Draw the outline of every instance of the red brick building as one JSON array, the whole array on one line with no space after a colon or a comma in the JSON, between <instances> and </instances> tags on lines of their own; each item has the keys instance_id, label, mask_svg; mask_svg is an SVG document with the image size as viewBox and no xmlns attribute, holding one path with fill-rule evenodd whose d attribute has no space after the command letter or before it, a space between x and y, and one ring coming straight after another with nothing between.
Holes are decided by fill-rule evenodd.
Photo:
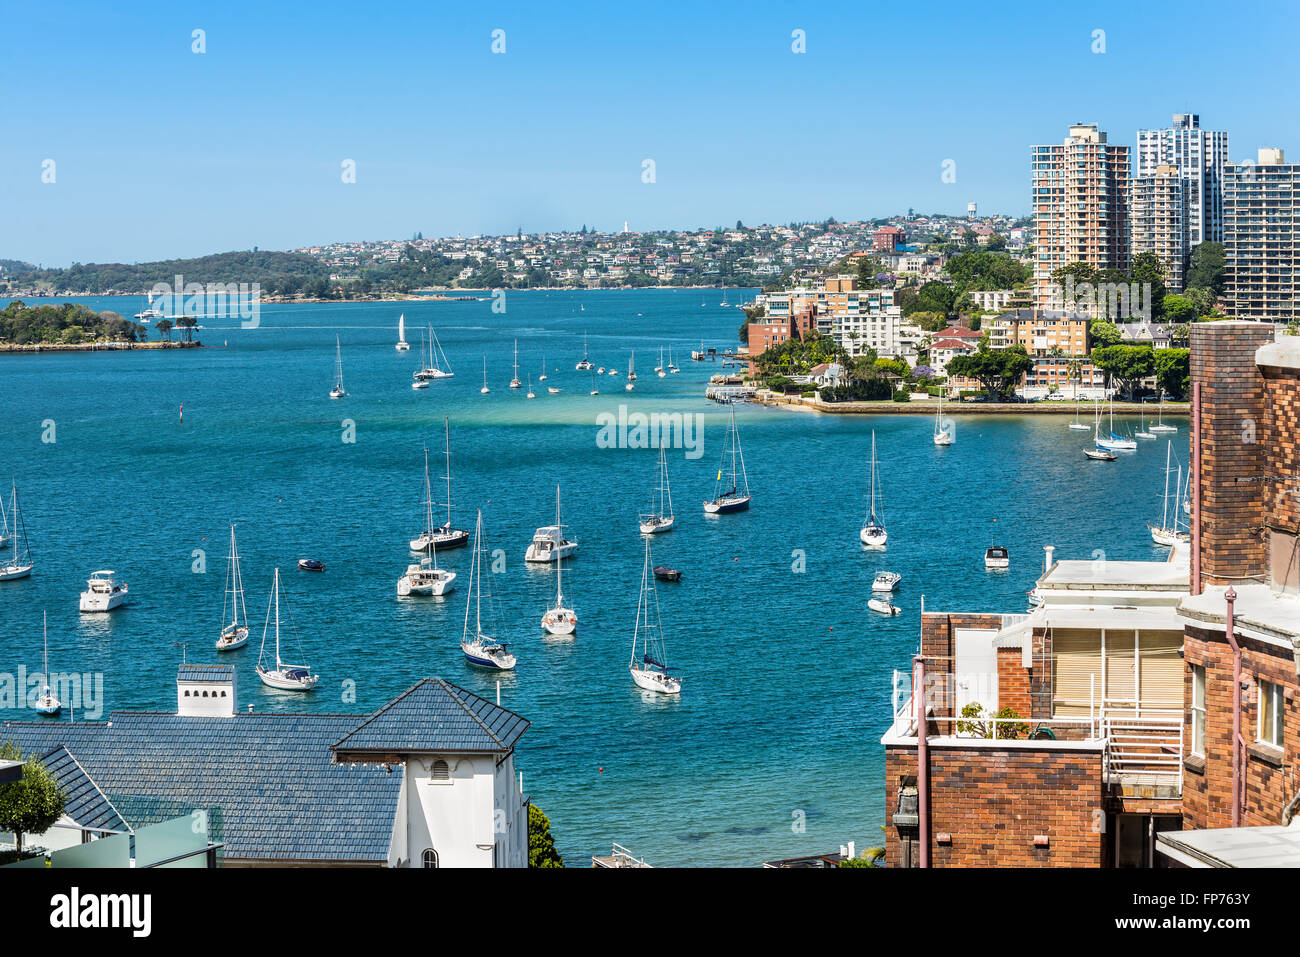
<instances>
[{"instance_id":1,"label":"red brick building","mask_svg":"<svg viewBox=\"0 0 1300 957\"><path fill-rule=\"evenodd\" d=\"M873 232L873 250L879 252L892 253L905 243L905 234L901 228L893 226L883 226Z\"/></svg>"},{"instance_id":2,"label":"red brick building","mask_svg":"<svg viewBox=\"0 0 1300 957\"><path fill-rule=\"evenodd\" d=\"M920 653L910 673L895 672L894 723L882 740L886 755L886 861L893 866L1217 866L1300 860L1300 821L1290 826L1300 801L1296 759L1300 749L1300 450L1300 337L1275 340L1272 326L1226 321L1192 326L1193 421L1189 430L1194 475L1191 544L1174 546L1167 562L1053 561L1050 550L1028 614L924 614Z\"/></svg>"}]
</instances>

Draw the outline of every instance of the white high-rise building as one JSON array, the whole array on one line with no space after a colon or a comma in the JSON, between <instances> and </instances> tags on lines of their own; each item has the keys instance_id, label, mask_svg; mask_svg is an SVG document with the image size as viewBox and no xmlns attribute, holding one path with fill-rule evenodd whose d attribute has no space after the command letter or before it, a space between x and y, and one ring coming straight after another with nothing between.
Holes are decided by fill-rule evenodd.
<instances>
[{"instance_id":1,"label":"white high-rise building","mask_svg":"<svg viewBox=\"0 0 1300 957\"><path fill-rule=\"evenodd\" d=\"M1201 129L1198 114L1174 114L1171 128L1137 131L1137 177L1155 177L1159 166L1176 166L1184 193L1184 247L1187 254L1203 241L1224 242L1223 170L1228 161L1228 132Z\"/></svg>"}]
</instances>

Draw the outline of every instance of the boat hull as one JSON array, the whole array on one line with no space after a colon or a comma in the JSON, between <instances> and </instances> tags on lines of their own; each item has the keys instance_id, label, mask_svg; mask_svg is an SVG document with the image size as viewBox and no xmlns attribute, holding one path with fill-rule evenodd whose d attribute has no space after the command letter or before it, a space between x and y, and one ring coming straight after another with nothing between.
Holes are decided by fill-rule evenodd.
<instances>
[{"instance_id":1,"label":"boat hull","mask_svg":"<svg viewBox=\"0 0 1300 957\"><path fill-rule=\"evenodd\" d=\"M524 556L527 562L540 564L555 563L558 558L568 559L576 555L578 548L577 543L570 542L548 548L539 548L536 543L530 544Z\"/></svg>"},{"instance_id":2,"label":"boat hull","mask_svg":"<svg viewBox=\"0 0 1300 957\"><path fill-rule=\"evenodd\" d=\"M80 594L79 609L82 613L105 613L124 605L128 599L128 591L124 588L111 594L85 593Z\"/></svg>"},{"instance_id":3,"label":"boat hull","mask_svg":"<svg viewBox=\"0 0 1300 957\"><path fill-rule=\"evenodd\" d=\"M679 570L664 566L655 566L652 571L656 580L668 582L679 582L682 574Z\"/></svg>"},{"instance_id":4,"label":"boat hull","mask_svg":"<svg viewBox=\"0 0 1300 957\"><path fill-rule=\"evenodd\" d=\"M463 530L455 529L449 532L440 530L436 531L431 535L422 535L415 539L409 541L409 549L414 552L424 552L432 548L441 551L463 547L468 543L469 533Z\"/></svg>"},{"instance_id":5,"label":"boat hull","mask_svg":"<svg viewBox=\"0 0 1300 957\"><path fill-rule=\"evenodd\" d=\"M660 672L648 669L640 669L634 666L629 668L630 674L635 684L641 689L662 694L679 694L681 690L681 681Z\"/></svg>"},{"instance_id":6,"label":"boat hull","mask_svg":"<svg viewBox=\"0 0 1300 957\"><path fill-rule=\"evenodd\" d=\"M882 528L863 527L860 531L860 540L863 545L869 548L876 549L885 549L888 539L887 532Z\"/></svg>"},{"instance_id":7,"label":"boat hull","mask_svg":"<svg viewBox=\"0 0 1300 957\"><path fill-rule=\"evenodd\" d=\"M298 691L312 691L320 679L318 675L310 674L299 677L291 675L283 671L275 671L266 669L259 665L256 670L259 677L265 685L279 690Z\"/></svg>"},{"instance_id":8,"label":"boat hull","mask_svg":"<svg viewBox=\"0 0 1300 957\"><path fill-rule=\"evenodd\" d=\"M577 619L576 614L570 609L551 609L541 618L541 625L548 634L561 637L573 635L576 631Z\"/></svg>"},{"instance_id":9,"label":"boat hull","mask_svg":"<svg viewBox=\"0 0 1300 957\"><path fill-rule=\"evenodd\" d=\"M34 566L33 564L12 566L14 565L0 567L0 581L21 579L29 577Z\"/></svg>"},{"instance_id":10,"label":"boat hull","mask_svg":"<svg viewBox=\"0 0 1300 957\"><path fill-rule=\"evenodd\" d=\"M226 629L215 643L216 650L220 652L234 650L245 645L249 637L249 628L241 626L235 629Z\"/></svg>"},{"instance_id":11,"label":"boat hull","mask_svg":"<svg viewBox=\"0 0 1300 957\"><path fill-rule=\"evenodd\" d=\"M868 600L868 608L876 613L887 616L895 616L899 614L900 610L890 602L879 598L873 598Z\"/></svg>"},{"instance_id":12,"label":"boat hull","mask_svg":"<svg viewBox=\"0 0 1300 957\"><path fill-rule=\"evenodd\" d=\"M748 510L750 505L751 497L747 495L718 499L703 503L704 511L709 514L721 514Z\"/></svg>"},{"instance_id":13,"label":"boat hull","mask_svg":"<svg viewBox=\"0 0 1300 957\"><path fill-rule=\"evenodd\" d=\"M515 657L507 653L500 654L495 657L491 656L479 646L475 646L462 642L462 651L467 662L473 666L494 670L513 670L516 663Z\"/></svg>"},{"instance_id":14,"label":"boat hull","mask_svg":"<svg viewBox=\"0 0 1300 957\"><path fill-rule=\"evenodd\" d=\"M299 570L315 572L323 572L325 568L324 564L310 560L301 560L296 564Z\"/></svg>"},{"instance_id":15,"label":"boat hull","mask_svg":"<svg viewBox=\"0 0 1300 957\"><path fill-rule=\"evenodd\" d=\"M648 535L656 534L669 531L674 527L675 521L675 516L666 516L638 523L641 534Z\"/></svg>"}]
</instances>

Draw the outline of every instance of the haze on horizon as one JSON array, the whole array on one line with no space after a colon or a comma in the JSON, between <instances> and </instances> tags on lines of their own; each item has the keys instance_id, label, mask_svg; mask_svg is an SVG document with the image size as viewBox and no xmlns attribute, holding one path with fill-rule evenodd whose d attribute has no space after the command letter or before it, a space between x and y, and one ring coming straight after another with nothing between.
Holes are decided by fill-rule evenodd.
<instances>
[{"instance_id":1,"label":"haze on horizon","mask_svg":"<svg viewBox=\"0 0 1300 957\"><path fill-rule=\"evenodd\" d=\"M674 2L613 9L594 3L435 9L405 0L366 9L336 1L274 9L241 0L219 7L151 2L120 10L80 1L56 5L13 3L5 20L10 42L0 66L6 109L0 152L0 256L45 265L182 258L235 249L285 249L334 241L571 230L671 229L835 219L853 221L907 212L963 214L971 200L984 212L1028 214L1030 145L1062 140L1071 122L1097 122L1116 143L1133 145L1137 128L1166 126L1173 112L1197 112L1205 127L1230 131L1232 159L1253 158L1259 146L1279 146L1300 153L1300 122L1283 93L1296 87L1296 8L1282 2L1255 5L1238 17L1200 0L1154 8L1117 2L1068 9L1028 3L976 6L945 1L922 8L763 2L720 9ZM505 53L493 53L493 30L504 30ZM343 161L355 161L355 182L343 182ZM646 159L654 161L654 183L642 182ZM944 160L954 163L955 183L943 180ZM47 160L54 160L54 182L42 182ZM1093 52L1097 30L1104 31L1105 52ZM206 52L193 53L198 29Z\"/></svg>"}]
</instances>

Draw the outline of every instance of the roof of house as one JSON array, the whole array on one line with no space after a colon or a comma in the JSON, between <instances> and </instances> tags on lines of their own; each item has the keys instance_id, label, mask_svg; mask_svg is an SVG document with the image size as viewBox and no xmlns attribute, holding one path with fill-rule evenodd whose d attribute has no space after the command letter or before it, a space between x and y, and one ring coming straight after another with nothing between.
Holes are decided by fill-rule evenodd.
<instances>
[{"instance_id":1,"label":"roof of house","mask_svg":"<svg viewBox=\"0 0 1300 957\"><path fill-rule=\"evenodd\" d=\"M953 349L968 350L976 348L973 343L951 338L945 338L932 342L930 348L932 349L949 350Z\"/></svg>"},{"instance_id":2,"label":"roof of house","mask_svg":"<svg viewBox=\"0 0 1300 957\"><path fill-rule=\"evenodd\" d=\"M982 337L982 333L962 326L950 326L940 331L935 335L944 338L971 339L978 339Z\"/></svg>"},{"instance_id":3,"label":"roof of house","mask_svg":"<svg viewBox=\"0 0 1300 957\"><path fill-rule=\"evenodd\" d=\"M409 689L332 746L333 752L426 753L496 753L510 751L530 723L518 715L441 679L425 679Z\"/></svg>"},{"instance_id":4,"label":"roof of house","mask_svg":"<svg viewBox=\"0 0 1300 957\"><path fill-rule=\"evenodd\" d=\"M41 757L41 762L50 772L64 796L64 814L83 828L100 831L109 831L123 833L132 830L116 808L64 746L58 746Z\"/></svg>"},{"instance_id":5,"label":"roof of house","mask_svg":"<svg viewBox=\"0 0 1300 957\"><path fill-rule=\"evenodd\" d=\"M178 680L193 681L211 681L234 680L235 670L233 666L217 664L187 664L178 666Z\"/></svg>"},{"instance_id":6,"label":"roof of house","mask_svg":"<svg viewBox=\"0 0 1300 957\"><path fill-rule=\"evenodd\" d=\"M399 753L447 743L494 753L512 745L528 726L527 720L445 682L423 680L371 715L333 714L238 713L224 718L149 712L114 712L103 722L0 722L0 740L12 740L25 753L55 755L64 749L124 819L137 828L202 808L215 809L226 857L238 859L341 861L382 864L387 858L403 776L377 764L336 762L333 748L360 732L352 748ZM88 808L95 799L87 790Z\"/></svg>"}]
</instances>

